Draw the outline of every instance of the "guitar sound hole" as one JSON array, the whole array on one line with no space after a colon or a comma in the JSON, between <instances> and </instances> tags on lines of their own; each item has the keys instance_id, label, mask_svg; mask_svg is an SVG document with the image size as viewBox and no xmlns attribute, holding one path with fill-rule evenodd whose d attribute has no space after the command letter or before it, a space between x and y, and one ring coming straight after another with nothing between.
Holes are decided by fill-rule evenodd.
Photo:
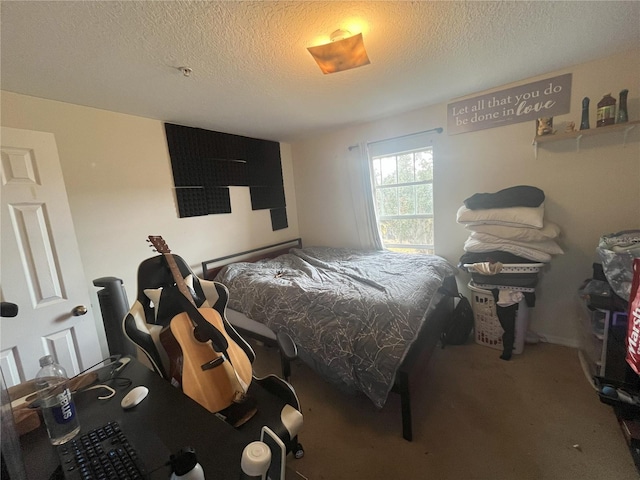
<instances>
[{"instance_id":1,"label":"guitar sound hole","mask_svg":"<svg viewBox=\"0 0 640 480\"><path fill-rule=\"evenodd\" d=\"M207 343L210 339L207 335L202 332L200 328L196 327L194 330L194 336L196 340L202 343Z\"/></svg>"}]
</instances>

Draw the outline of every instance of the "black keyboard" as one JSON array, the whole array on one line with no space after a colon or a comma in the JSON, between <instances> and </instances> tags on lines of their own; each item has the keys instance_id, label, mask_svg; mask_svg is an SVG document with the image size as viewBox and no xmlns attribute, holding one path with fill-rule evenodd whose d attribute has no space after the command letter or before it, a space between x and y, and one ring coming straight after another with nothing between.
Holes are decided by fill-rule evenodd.
<instances>
[{"instance_id":1,"label":"black keyboard","mask_svg":"<svg viewBox=\"0 0 640 480\"><path fill-rule=\"evenodd\" d=\"M72 480L135 480L147 478L147 472L134 446L130 443L118 422L110 422L57 447L57 449L65 479Z\"/></svg>"}]
</instances>

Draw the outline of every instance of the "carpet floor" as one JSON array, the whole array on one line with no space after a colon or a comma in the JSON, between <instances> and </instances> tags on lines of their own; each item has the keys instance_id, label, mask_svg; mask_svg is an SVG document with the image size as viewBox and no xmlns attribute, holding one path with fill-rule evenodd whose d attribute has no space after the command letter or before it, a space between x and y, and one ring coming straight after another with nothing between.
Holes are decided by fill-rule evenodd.
<instances>
[{"instance_id":1,"label":"carpet floor","mask_svg":"<svg viewBox=\"0 0 640 480\"><path fill-rule=\"evenodd\" d=\"M499 359L500 351L470 343L436 350L423 374L412 384L413 442L404 441L401 434L400 397L392 392L385 406L378 411L366 397L346 395L325 381L300 361L293 362L291 381L298 395L304 416L303 430L299 437L305 451L304 458L296 460L290 455L287 461L287 479L329 480L426 479L449 480L467 479L490 480L562 479L566 480L639 479L639 475L611 407L601 403L583 373L576 349L544 343L526 346L524 352L508 361ZM254 367L258 376L270 373L280 374L279 358L276 350L254 344L257 356Z\"/></svg>"}]
</instances>

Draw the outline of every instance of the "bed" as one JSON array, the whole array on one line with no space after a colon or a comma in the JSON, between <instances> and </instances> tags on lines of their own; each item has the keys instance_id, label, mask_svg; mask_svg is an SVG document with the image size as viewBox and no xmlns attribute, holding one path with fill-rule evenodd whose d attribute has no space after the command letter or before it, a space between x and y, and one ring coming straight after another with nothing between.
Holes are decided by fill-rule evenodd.
<instances>
[{"instance_id":1,"label":"bed","mask_svg":"<svg viewBox=\"0 0 640 480\"><path fill-rule=\"evenodd\" d=\"M457 292L454 276L457 270L441 257L433 255L410 255L384 251L367 251L343 248L321 247L303 247L299 240L239 254L203 262L203 276L226 284L230 294L227 318L245 334L273 338L276 332L283 332L291 336L298 348L298 356L315 371L346 392L365 394L378 409L383 407L390 392L401 394L403 438L412 440L410 390L411 377L425 366L453 306L452 298L438 291L443 285L452 293Z\"/></svg>"}]
</instances>

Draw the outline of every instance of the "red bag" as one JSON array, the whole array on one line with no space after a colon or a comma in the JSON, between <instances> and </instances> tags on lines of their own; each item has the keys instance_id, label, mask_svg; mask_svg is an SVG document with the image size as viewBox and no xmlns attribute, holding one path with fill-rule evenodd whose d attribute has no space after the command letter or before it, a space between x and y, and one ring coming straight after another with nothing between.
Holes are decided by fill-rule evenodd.
<instances>
[{"instance_id":1,"label":"red bag","mask_svg":"<svg viewBox=\"0 0 640 480\"><path fill-rule=\"evenodd\" d=\"M628 328L626 342L627 353L626 354L626 360L636 374L640 375L640 258L633 259L633 278L629 300L628 323Z\"/></svg>"}]
</instances>

